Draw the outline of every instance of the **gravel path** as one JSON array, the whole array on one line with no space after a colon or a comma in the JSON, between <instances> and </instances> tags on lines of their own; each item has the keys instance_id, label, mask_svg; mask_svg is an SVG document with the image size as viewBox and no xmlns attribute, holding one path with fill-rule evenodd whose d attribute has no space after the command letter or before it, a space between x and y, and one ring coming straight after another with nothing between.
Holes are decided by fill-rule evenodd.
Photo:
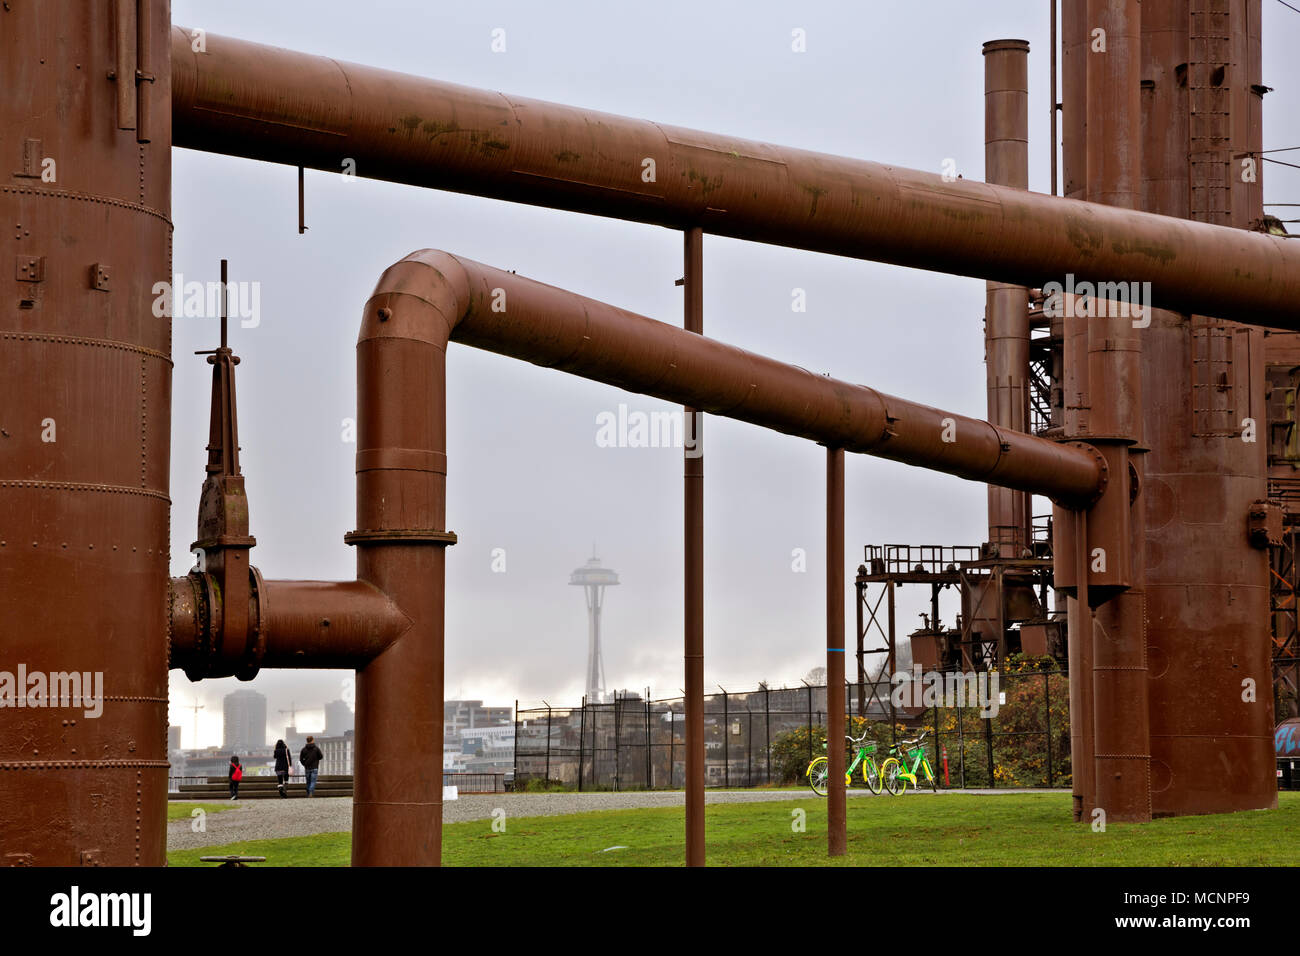
<instances>
[{"instance_id":1,"label":"gravel path","mask_svg":"<svg viewBox=\"0 0 1300 956\"><path fill-rule=\"evenodd\" d=\"M223 812L206 814L205 832L193 833L191 820L171 821L168 826L168 850L181 850L243 841L350 831L352 799L334 798L279 800L258 800L238 802ZM494 810L501 807L509 818L558 815L605 810L684 806L684 793L672 792L480 794L462 796L457 800L444 803L444 822L452 823L491 818ZM784 801L805 797L818 800L807 788L794 790L706 791L706 804ZM1063 793L1068 791L967 790L963 791L940 791L940 795L1026 792ZM869 792L860 788L848 791L851 797L870 797ZM230 806L229 802L209 801L215 805Z\"/></svg>"}]
</instances>

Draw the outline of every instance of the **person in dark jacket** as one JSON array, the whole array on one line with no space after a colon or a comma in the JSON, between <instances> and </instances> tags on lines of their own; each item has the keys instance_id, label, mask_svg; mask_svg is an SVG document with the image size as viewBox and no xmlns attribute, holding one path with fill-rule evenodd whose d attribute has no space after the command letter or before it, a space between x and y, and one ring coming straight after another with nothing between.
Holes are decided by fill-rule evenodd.
<instances>
[{"instance_id":1,"label":"person in dark jacket","mask_svg":"<svg viewBox=\"0 0 1300 956\"><path fill-rule=\"evenodd\" d=\"M239 759L236 755L231 755L228 773L229 787L232 801L237 799L238 795L239 782L242 778L242 768Z\"/></svg>"},{"instance_id":2,"label":"person in dark jacket","mask_svg":"<svg viewBox=\"0 0 1300 956\"><path fill-rule=\"evenodd\" d=\"M276 743L274 751L275 769L277 780L277 788L282 798L287 798L287 790L292 763L292 757L287 746L281 738Z\"/></svg>"},{"instance_id":3,"label":"person in dark jacket","mask_svg":"<svg viewBox=\"0 0 1300 956\"><path fill-rule=\"evenodd\" d=\"M324 754L314 742L314 737L308 735L305 745L300 752L299 759L304 769L306 777L307 797L313 797L320 764Z\"/></svg>"}]
</instances>

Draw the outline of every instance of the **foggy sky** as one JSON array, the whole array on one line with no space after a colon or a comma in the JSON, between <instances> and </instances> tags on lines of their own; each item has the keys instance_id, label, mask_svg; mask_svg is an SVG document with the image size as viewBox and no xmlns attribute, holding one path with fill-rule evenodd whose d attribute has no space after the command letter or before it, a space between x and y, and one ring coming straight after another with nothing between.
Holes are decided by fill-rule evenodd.
<instances>
[{"instance_id":1,"label":"foggy sky","mask_svg":"<svg viewBox=\"0 0 1300 956\"><path fill-rule=\"evenodd\" d=\"M942 0L927 3L661 2L289 2L172 0L175 24L452 82L719 133L938 172L949 157L965 178L983 179L983 40L1011 37L1030 40L1030 189L1048 192L1048 3ZM385 266L419 248L443 249L674 324L682 322L681 234L666 229L307 170L305 236L296 234L296 169L175 149L173 199L174 269L188 280L215 281L221 257L230 259L230 280L260 282L261 324L230 331L237 355L241 454L256 545L251 559L267 578L351 580L355 557L341 537L354 527L354 444L343 441L343 420L355 416L355 344L362 306ZM460 539L447 555L446 695L503 704L575 704L583 692L587 626L581 591L566 584L594 547L622 579L604 605L607 686L678 696L682 681L682 457L679 449L597 447L597 416L603 412L671 410L668 404L453 343L448 362L448 523ZM985 418L982 324L984 282L706 236L704 330L711 337L812 370L961 413ZM824 661L824 449L745 424L710 417L706 427L706 690L793 682ZM849 455L846 468L848 581L867 543L977 544L986 537L985 486L881 460ZM216 322L179 316L174 323L172 572L186 573L206 453L210 369L193 351L216 346ZM1265 149L1300 145L1294 50L1300 15L1265 0ZM276 712L297 702L301 729L321 730L324 702L343 696L349 672L265 672L250 685L267 695L272 741L288 720ZM192 747L194 715L183 707L198 699L201 744L219 743L222 695L242 685L233 679L192 684L177 670L171 676L172 719ZM1270 163L1264 170L1266 202L1300 202L1298 171ZM899 635L918 625L926 593L900 591ZM506 53L489 49L494 28L506 30ZM790 50L794 28L806 30L807 52ZM807 312L790 309L795 288L807 290ZM806 573L791 570L796 547L807 551ZM506 573L492 572L492 553L504 548Z\"/></svg>"}]
</instances>

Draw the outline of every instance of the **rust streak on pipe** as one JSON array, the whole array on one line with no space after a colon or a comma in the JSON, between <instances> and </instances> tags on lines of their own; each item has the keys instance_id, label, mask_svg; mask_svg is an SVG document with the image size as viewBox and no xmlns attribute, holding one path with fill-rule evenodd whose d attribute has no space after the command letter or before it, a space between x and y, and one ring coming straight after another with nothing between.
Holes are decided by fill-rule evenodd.
<instances>
[{"instance_id":1,"label":"rust streak on pipe","mask_svg":"<svg viewBox=\"0 0 1300 956\"><path fill-rule=\"evenodd\" d=\"M937 174L744 140L449 84L209 34L206 53L196 54L183 27L173 28L174 140L180 146L337 172L351 159L357 175L679 228L698 226L711 233L1038 288L1071 272L1078 281L1151 281L1154 306L1300 330L1300 247L1273 236L1049 196L967 180L946 182Z\"/></svg>"}]
</instances>

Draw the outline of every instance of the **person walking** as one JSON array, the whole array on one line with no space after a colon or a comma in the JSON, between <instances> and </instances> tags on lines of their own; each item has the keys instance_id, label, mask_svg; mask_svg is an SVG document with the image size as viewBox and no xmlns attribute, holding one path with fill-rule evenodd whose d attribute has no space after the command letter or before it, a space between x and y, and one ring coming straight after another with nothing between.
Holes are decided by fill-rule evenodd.
<instances>
[{"instance_id":1,"label":"person walking","mask_svg":"<svg viewBox=\"0 0 1300 956\"><path fill-rule=\"evenodd\" d=\"M274 751L275 769L277 780L277 788L282 799L288 797L287 791L292 764L292 757L284 740L280 739L276 742Z\"/></svg>"},{"instance_id":2,"label":"person walking","mask_svg":"<svg viewBox=\"0 0 1300 956\"><path fill-rule=\"evenodd\" d=\"M323 752L314 742L314 736L307 736L305 745L300 752L299 759L305 771L307 794L309 798L314 796L314 791L317 779L320 763L323 758Z\"/></svg>"},{"instance_id":3,"label":"person walking","mask_svg":"<svg viewBox=\"0 0 1300 956\"><path fill-rule=\"evenodd\" d=\"M231 755L228 771L229 788L231 793L230 800L235 801L238 797L239 782L242 780L243 772L242 766L237 755Z\"/></svg>"}]
</instances>

